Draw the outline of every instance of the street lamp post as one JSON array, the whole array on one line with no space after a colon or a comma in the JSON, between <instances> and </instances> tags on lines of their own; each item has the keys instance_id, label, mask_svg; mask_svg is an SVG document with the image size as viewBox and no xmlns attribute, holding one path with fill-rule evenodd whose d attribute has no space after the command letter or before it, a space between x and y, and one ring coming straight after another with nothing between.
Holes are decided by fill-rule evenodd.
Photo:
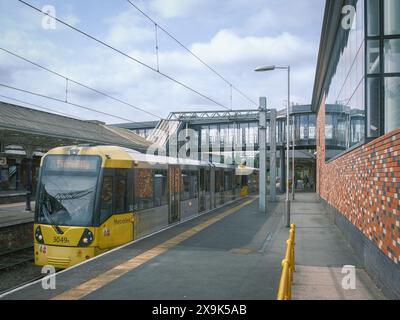
<instances>
[{"instance_id":1,"label":"street lamp post","mask_svg":"<svg viewBox=\"0 0 400 320\"><path fill-rule=\"evenodd\" d=\"M286 225L289 229L290 225L290 199L289 192L290 194L289 185L289 178L290 170L289 172L290 160L290 139L289 134L290 114L290 110L289 110L291 102L290 103L291 89L291 66L284 67L270 66L262 66L254 70L257 72L264 72L273 71L277 69L284 69L288 71L288 106L287 110L286 131L287 156L286 159Z\"/></svg>"},{"instance_id":2,"label":"street lamp post","mask_svg":"<svg viewBox=\"0 0 400 320\"><path fill-rule=\"evenodd\" d=\"M293 114L292 119L292 199L294 202L295 198L295 117Z\"/></svg>"}]
</instances>

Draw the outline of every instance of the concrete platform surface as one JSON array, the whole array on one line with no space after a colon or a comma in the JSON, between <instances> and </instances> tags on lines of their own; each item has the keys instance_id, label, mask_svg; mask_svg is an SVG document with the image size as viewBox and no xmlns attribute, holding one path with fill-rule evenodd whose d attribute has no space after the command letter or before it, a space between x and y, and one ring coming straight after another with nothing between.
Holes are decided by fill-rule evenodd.
<instances>
[{"instance_id":1,"label":"concrete platform surface","mask_svg":"<svg viewBox=\"0 0 400 320\"><path fill-rule=\"evenodd\" d=\"M275 248L275 238L283 226L282 203L273 204L274 213L268 216L258 211L258 202L257 198L240 201L177 226L92 260L87 263L56 274L56 290L43 290L41 281L2 297L4 299L157 299L218 299L239 300L254 299L258 300L275 299L280 275L280 262L285 250L281 247Z\"/></svg>"},{"instance_id":2,"label":"concrete platform surface","mask_svg":"<svg viewBox=\"0 0 400 320\"><path fill-rule=\"evenodd\" d=\"M294 281L292 295L293 300L380 300L386 298L365 271L362 264L339 230L324 210L316 194L296 194L296 199L292 204L292 222L296 224L296 272L294 276ZM354 269L354 282L348 277ZM347 267L352 265L354 268Z\"/></svg>"},{"instance_id":3,"label":"concrete platform surface","mask_svg":"<svg viewBox=\"0 0 400 320\"><path fill-rule=\"evenodd\" d=\"M25 211L25 203L3 204L0 205L0 227L7 227L23 223L33 222L34 216L34 212L35 204L33 201L31 204L32 212Z\"/></svg>"}]
</instances>

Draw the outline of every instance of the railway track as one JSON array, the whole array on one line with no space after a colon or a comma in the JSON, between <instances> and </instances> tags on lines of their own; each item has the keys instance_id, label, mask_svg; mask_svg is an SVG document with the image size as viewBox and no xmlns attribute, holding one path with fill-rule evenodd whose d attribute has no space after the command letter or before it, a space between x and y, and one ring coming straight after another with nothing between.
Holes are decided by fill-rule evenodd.
<instances>
[{"instance_id":1,"label":"railway track","mask_svg":"<svg viewBox=\"0 0 400 320\"><path fill-rule=\"evenodd\" d=\"M29 262L33 262L34 261L33 250L33 246L31 247L25 248L5 253L0 255L0 272L6 271L7 270Z\"/></svg>"},{"instance_id":2,"label":"railway track","mask_svg":"<svg viewBox=\"0 0 400 320\"><path fill-rule=\"evenodd\" d=\"M34 265L34 255L33 246L31 247L25 248L6 253L0 254L0 296L5 293L27 284L38 280L44 277L45 275L41 273L41 268Z\"/></svg>"}]
</instances>

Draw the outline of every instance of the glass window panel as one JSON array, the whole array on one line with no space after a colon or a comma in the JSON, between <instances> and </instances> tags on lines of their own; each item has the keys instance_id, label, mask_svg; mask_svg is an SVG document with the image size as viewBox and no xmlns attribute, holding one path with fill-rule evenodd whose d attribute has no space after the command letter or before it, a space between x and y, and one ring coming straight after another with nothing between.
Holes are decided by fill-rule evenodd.
<instances>
[{"instance_id":1,"label":"glass window panel","mask_svg":"<svg viewBox=\"0 0 400 320\"><path fill-rule=\"evenodd\" d=\"M316 115L312 114L314 115L309 115L309 139L316 139Z\"/></svg>"},{"instance_id":2,"label":"glass window panel","mask_svg":"<svg viewBox=\"0 0 400 320\"><path fill-rule=\"evenodd\" d=\"M389 77L385 79L385 134L400 127L400 77Z\"/></svg>"},{"instance_id":3,"label":"glass window panel","mask_svg":"<svg viewBox=\"0 0 400 320\"><path fill-rule=\"evenodd\" d=\"M384 31L385 35L395 35L400 34L400 1L398 0L384 0L384 14L385 18L384 25Z\"/></svg>"},{"instance_id":4,"label":"glass window panel","mask_svg":"<svg viewBox=\"0 0 400 320\"><path fill-rule=\"evenodd\" d=\"M116 182L115 199L116 213L123 213L128 211L127 208L127 171L125 170L116 170Z\"/></svg>"},{"instance_id":5,"label":"glass window panel","mask_svg":"<svg viewBox=\"0 0 400 320\"><path fill-rule=\"evenodd\" d=\"M381 98L380 91L380 83L381 83L379 78L369 78L367 84L367 133L368 137L372 138L379 137L380 133L380 102Z\"/></svg>"},{"instance_id":6,"label":"glass window panel","mask_svg":"<svg viewBox=\"0 0 400 320\"><path fill-rule=\"evenodd\" d=\"M138 169L135 178L134 184L135 188L134 193L135 191L135 210L141 210L148 209L153 207L154 193L153 174L153 170L149 169Z\"/></svg>"},{"instance_id":7,"label":"glass window panel","mask_svg":"<svg viewBox=\"0 0 400 320\"><path fill-rule=\"evenodd\" d=\"M210 140L210 144L214 144L219 143L218 138L219 140L218 126L216 125L211 125L210 128L209 135Z\"/></svg>"},{"instance_id":8,"label":"glass window panel","mask_svg":"<svg viewBox=\"0 0 400 320\"><path fill-rule=\"evenodd\" d=\"M369 74L375 74L380 72L380 44L379 40L371 40L367 42L367 70Z\"/></svg>"},{"instance_id":9,"label":"glass window panel","mask_svg":"<svg viewBox=\"0 0 400 320\"><path fill-rule=\"evenodd\" d=\"M389 39L384 41L384 53L385 73L395 73L400 72L400 39ZM400 15L399 18L400 20Z\"/></svg>"},{"instance_id":10,"label":"glass window panel","mask_svg":"<svg viewBox=\"0 0 400 320\"><path fill-rule=\"evenodd\" d=\"M300 118L300 139L308 139L309 137L308 117L308 116L309 115L302 115Z\"/></svg>"},{"instance_id":11,"label":"glass window panel","mask_svg":"<svg viewBox=\"0 0 400 320\"><path fill-rule=\"evenodd\" d=\"M166 205L168 204L168 199L167 174L167 170L156 170L154 176L154 207Z\"/></svg>"},{"instance_id":12,"label":"glass window panel","mask_svg":"<svg viewBox=\"0 0 400 320\"><path fill-rule=\"evenodd\" d=\"M328 139L333 139L333 119L332 115L326 115L325 135L325 138Z\"/></svg>"},{"instance_id":13,"label":"glass window panel","mask_svg":"<svg viewBox=\"0 0 400 320\"><path fill-rule=\"evenodd\" d=\"M367 0L367 32L368 36L379 36L380 34L380 14L379 10L380 6L380 0Z\"/></svg>"},{"instance_id":14,"label":"glass window panel","mask_svg":"<svg viewBox=\"0 0 400 320\"><path fill-rule=\"evenodd\" d=\"M103 179L103 182L101 196L100 219L102 223L103 222L112 215L113 211L113 176L109 175L105 175Z\"/></svg>"}]
</instances>

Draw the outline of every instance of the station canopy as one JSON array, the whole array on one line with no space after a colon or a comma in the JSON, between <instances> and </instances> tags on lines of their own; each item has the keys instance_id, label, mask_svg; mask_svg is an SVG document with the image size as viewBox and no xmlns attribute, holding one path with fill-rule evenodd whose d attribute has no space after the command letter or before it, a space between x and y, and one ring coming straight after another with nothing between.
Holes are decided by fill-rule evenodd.
<instances>
[{"instance_id":1,"label":"station canopy","mask_svg":"<svg viewBox=\"0 0 400 320\"><path fill-rule=\"evenodd\" d=\"M36 149L48 150L55 147L69 145L85 144L108 145L114 145L128 148L136 150L140 152L145 152L151 144L150 142L128 130L105 125L106 124L96 121L84 121L38 110L19 106L3 102L0 102L0 141L4 146L11 145L16 145Z\"/></svg>"}]
</instances>

